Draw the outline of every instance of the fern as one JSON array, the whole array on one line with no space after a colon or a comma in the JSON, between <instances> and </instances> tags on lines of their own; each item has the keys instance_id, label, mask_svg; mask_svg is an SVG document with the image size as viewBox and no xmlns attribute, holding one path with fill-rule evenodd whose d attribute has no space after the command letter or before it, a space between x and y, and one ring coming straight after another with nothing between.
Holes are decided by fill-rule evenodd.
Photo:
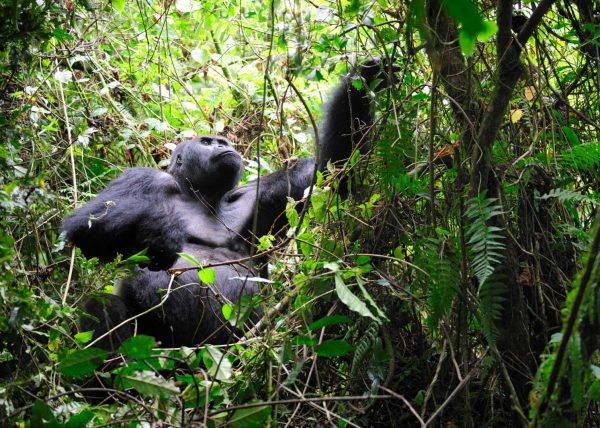
<instances>
[{"instance_id":1,"label":"fern","mask_svg":"<svg viewBox=\"0 0 600 428\"><path fill-rule=\"evenodd\" d=\"M401 130L402 137L399 138L397 133L392 132L387 134L383 134L378 137L375 149L377 154L374 159L374 167L376 180L380 183L385 192L386 196L389 197L395 192L407 195L417 195L425 190L424 179L408 174L406 166L407 162L407 158L412 151L412 126L410 120L401 119L398 125Z\"/></svg>"},{"instance_id":2,"label":"fern","mask_svg":"<svg viewBox=\"0 0 600 428\"><path fill-rule=\"evenodd\" d=\"M452 253L447 251L443 253L440 251L441 243L438 239L431 238L417 242L415 258L415 264L428 274L427 276L418 273L418 279L423 282L424 289L424 294L428 294L429 314L427 321L428 325L433 328L437 327L440 320L448 313L452 306L452 301L457 292L460 279L458 267L460 264L456 256Z\"/></svg>"},{"instance_id":3,"label":"fern","mask_svg":"<svg viewBox=\"0 0 600 428\"><path fill-rule=\"evenodd\" d=\"M546 194L538 197L541 200L545 200L555 198L562 203L569 202L589 202L595 204L598 202L595 199L577 192L570 190L557 188L551 190Z\"/></svg>"},{"instance_id":4,"label":"fern","mask_svg":"<svg viewBox=\"0 0 600 428\"><path fill-rule=\"evenodd\" d=\"M506 300L504 296L505 292L505 279L502 275L494 274L487 278L486 282L481 285L479 291L479 297L480 301L478 309L481 321L481 328L484 335L487 340L491 348L495 347L496 339L498 335L497 321L501 319L504 301Z\"/></svg>"},{"instance_id":5,"label":"fern","mask_svg":"<svg viewBox=\"0 0 600 428\"><path fill-rule=\"evenodd\" d=\"M372 321L366 330L355 345L354 350L354 355L351 370L351 376L355 375L361 363L367 359L371 355L370 351L371 351L379 335L380 325L379 321Z\"/></svg>"},{"instance_id":6,"label":"fern","mask_svg":"<svg viewBox=\"0 0 600 428\"><path fill-rule=\"evenodd\" d=\"M592 143L582 144L562 152L560 157L561 161L560 164L569 169L594 173L597 173L597 170L600 165L600 142L596 142Z\"/></svg>"},{"instance_id":7,"label":"fern","mask_svg":"<svg viewBox=\"0 0 600 428\"><path fill-rule=\"evenodd\" d=\"M489 220L503 213L501 206L496 204L497 199L491 198L484 198L482 196L469 200L467 204L468 208L465 215L471 220L471 224L467 231L470 260L475 275L478 279L480 289L494 271L494 267L502 261L503 257L502 251L505 249L505 245L502 241L503 237L498 233L501 229L497 227L488 225Z\"/></svg>"}]
</instances>

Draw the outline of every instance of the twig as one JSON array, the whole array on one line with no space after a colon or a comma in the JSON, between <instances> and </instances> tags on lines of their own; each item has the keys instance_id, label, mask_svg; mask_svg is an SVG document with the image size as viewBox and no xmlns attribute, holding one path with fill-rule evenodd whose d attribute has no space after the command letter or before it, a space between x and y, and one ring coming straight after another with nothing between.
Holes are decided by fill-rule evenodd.
<instances>
[{"instance_id":1,"label":"twig","mask_svg":"<svg viewBox=\"0 0 600 428\"><path fill-rule=\"evenodd\" d=\"M250 256L237 259L229 260L224 262L210 263L204 264L200 266L195 266L179 268L172 268L167 270L168 273L172 275L178 276L185 272L193 270L199 270L213 267L230 265L237 264L241 265L245 262L251 261L265 256L282 248L286 245L291 238L287 237L281 242L277 245L270 248L264 251Z\"/></svg>"},{"instance_id":2,"label":"twig","mask_svg":"<svg viewBox=\"0 0 600 428\"><path fill-rule=\"evenodd\" d=\"M506 366L502 360L502 357L499 351L494 346L493 351L499 364L506 383L510 392L509 397L513 404L513 408L516 412L521 420L523 427L528 427L528 420L519 401L518 395L514 386L511 380Z\"/></svg>"},{"instance_id":3,"label":"twig","mask_svg":"<svg viewBox=\"0 0 600 428\"><path fill-rule=\"evenodd\" d=\"M469 372L461 381L446 399L435 411L429 418L425 423L425 427L426 426L430 425L433 421L453 399L467 383L470 379L478 367L476 364ZM487 353L487 349L486 352L481 356L480 363Z\"/></svg>"},{"instance_id":4,"label":"twig","mask_svg":"<svg viewBox=\"0 0 600 428\"><path fill-rule=\"evenodd\" d=\"M170 295L173 282L176 276L172 274L166 292L164 296L158 304L127 319L120 323L103 334L85 346L85 348L89 348L100 340L107 336L118 329L124 325L141 317L151 312L156 309L160 308L166 301Z\"/></svg>"},{"instance_id":5,"label":"twig","mask_svg":"<svg viewBox=\"0 0 600 428\"><path fill-rule=\"evenodd\" d=\"M73 147L73 144L69 120L62 82L60 79L57 79L59 84L59 89L62 105L69 146L73 193L73 205L76 206L78 201L77 183L76 176L76 171ZM67 280L63 294L61 303L64 307L67 298L74 269L76 250L74 246L71 251L71 256Z\"/></svg>"},{"instance_id":6,"label":"twig","mask_svg":"<svg viewBox=\"0 0 600 428\"><path fill-rule=\"evenodd\" d=\"M320 402L332 402L355 401L361 401L375 399L388 399L395 398L391 395L374 395L368 396L345 396L323 397L317 397L293 399L289 399L269 401L250 403L242 405L232 406L222 409L214 410L208 414L209 417L225 412L230 412L235 410L252 408L264 406L269 406L289 404L296 404Z\"/></svg>"},{"instance_id":7,"label":"twig","mask_svg":"<svg viewBox=\"0 0 600 428\"><path fill-rule=\"evenodd\" d=\"M420 426L424 428L426 426L425 422L420 416L416 410L405 397L400 394L397 393L384 386L380 386L379 388L390 394L396 398L400 399L408 408L411 413L416 417L419 422Z\"/></svg>"}]
</instances>

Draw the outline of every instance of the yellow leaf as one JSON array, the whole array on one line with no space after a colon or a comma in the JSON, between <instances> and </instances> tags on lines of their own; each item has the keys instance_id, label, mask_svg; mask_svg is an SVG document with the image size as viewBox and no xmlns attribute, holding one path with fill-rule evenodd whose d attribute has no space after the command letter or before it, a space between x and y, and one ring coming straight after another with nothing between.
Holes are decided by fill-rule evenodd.
<instances>
[{"instance_id":1,"label":"yellow leaf","mask_svg":"<svg viewBox=\"0 0 600 428\"><path fill-rule=\"evenodd\" d=\"M524 95L527 101L530 101L535 97L536 93L535 87L531 86L527 86L524 90Z\"/></svg>"},{"instance_id":2,"label":"yellow leaf","mask_svg":"<svg viewBox=\"0 0 600 428\"><path fill-rule=\"evenodd\" d=\"M512 109L510 113L510 119L512 123L515 123L519 121L523 115L523 111L520 109Z\"/></svg>"}]
</instances>

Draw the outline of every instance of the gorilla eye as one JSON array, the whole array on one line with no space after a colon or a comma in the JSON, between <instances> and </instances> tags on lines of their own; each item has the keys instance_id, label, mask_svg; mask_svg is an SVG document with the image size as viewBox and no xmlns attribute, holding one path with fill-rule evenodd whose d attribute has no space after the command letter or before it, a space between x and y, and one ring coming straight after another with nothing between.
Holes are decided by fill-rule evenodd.
<instances>
[{"instance_id":1,"label":"gorilla eye","mask_svg":"<svg viewBox=\"0 0 600 428\"><path fill-rule=\"evenodd\" d=\"M205 145L211 145L211 140L207 138L202 138L201 141L202 144Z\"/></svg>"},{"instance_id":2,"label":"gorilla eye","mask_svg":"<svg viewBox=\"0 0 600 428\"><path fill-rule=\"evenodd\" d=\"M177 155L176 160L176 164L178 165L182 165L183 163L182 158L181 160L181 155Z\"/></svg>"}]
</instances>

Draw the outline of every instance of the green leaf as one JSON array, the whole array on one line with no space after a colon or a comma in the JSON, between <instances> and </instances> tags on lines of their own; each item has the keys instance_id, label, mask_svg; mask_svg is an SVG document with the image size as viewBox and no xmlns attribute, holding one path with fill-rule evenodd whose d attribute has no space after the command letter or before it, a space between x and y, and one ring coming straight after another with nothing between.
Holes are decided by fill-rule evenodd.
<instances>
[{"instance_id":1,"label":"green leaf","mask_svg":"<svg viewBox=\"0 0 600 428\"><path fill-rule=\"evenodd\" d=\"M443 6L451 17L462 26L461 30L472 39L475 39L480 32L484 30L484 23L475 3L471 0L443 0L442 2Z\"/></svg>"},{"instance_id":2,"label":"green leaf","mask_svg":"<svg viewBox=\"0 0 600 428\"><path fill-rule=\"evenodd\" d=\"M264 251L272 247L275 240L274 236L270 234L266 234L268 235L264 235L259 238L259 243L257 249L257 251Z\"/></svg>"},{"instance_id":3,"label":"green leaf","mask_svg":"<svg viewBox=\"0 0 600 428\"><path fill-rule=\"evenodd\" d=\"M328 204L329 200L329 193L327 190L315 187L311 196L311 203L314 214L317 221L322 222L326 220Z\"/></svg>"},{"instance_id":4,"label":"green leaf","mask_svg":"<svg viewBox=\"0 0 600 428\"><path fill-rule=\"evenodd\" d=\"M562 130L569 142L571 146L578 146L581 144L579 139L575 132L570 128L568 126L564 126L563 125Z\"/></svg>"},{"instance_id":5,"label":"green leaf","mask_svg":"<svg viewBox=\"0 0 600 428\"><path fill-rule=\"evenodd\" d=\"M78 344L82 345L91 341L93 337L93 331L84 331L86 332L82 332L75 334L75 338Z\"/></svg>"},{"instance_id":6,"label":"green leaf","mask_svg":"<svg viewBox=\"0 0 600 428\"><path fill-rule=\"evenodd\" d=\"M178 395L180 391L175 384L173 380L169 380L159 377L155 372L149 371L140 371L132 375L121 376L125 387L132 387L141 394L153 397L167 398L173 396Z\"/></svg>"},{"instance_id":7,"label":"green leaf","mask_svg":"<svg viewBox=\"0 0 600 428\"><path fill-rule=\"evenodd\" d=\"M355 260L356 265L360 266L370 262L371 258L370 257L365 255L362 255L357 257L356 262Z\"/></svg>"},{"instance_id":8,"label":"green leaf","mask_svg":"<svg viewBox=\"0 0 600 428\"><path fill-rule=\"evenodd\" d=\"M200 281L206 284L214 284L216 279L215 272L214 268L206 268L198 271L198 277Z\"/></svg>"},{"instance_id":9,"label":"green leaf","mask_svg":"<svg viewBox=\"0 0 600 428\"><path fill-rule=\"evenodd\" d=\"M328 326L347 323L351 323L351 319L349 317L342 315L335 315L331 316L327 316L320 319L312 323L308 326L308 330L310 331L322 328Z\"/></svg>"},{"instance_id":10,"label":"green leaf","mask_svg":"<svg viewBox=\"0 0 600 428\"><path fill-rule=\"evenodd\" d=\"M315 347L315 350L318 355L324 357L337 357L345 355L352 349L352 346L344 340L332 340L323 342Z\"/></svg>"},{"instance_id":11,"label":"green leaf","mask_svg":"<svg viewBox=\"0 0 600 428\"><path fill-rule=\"evenodd\" d=\"M232 374L232 367L231 363L225 355L218 349L209 345L206 345L202 358L208 372L211 376L218 380L227 380L231 378Z\"/></svg>"},{"instance_id":12,"label":"green leaf","mask_svg":"<svg viewBox=\"0 0 600 428\"><path fill-rule=\"evenodd\" d=\"M482 42L485 42L495 35L496 34L498 30L498 26L497 25L494 21L486 20L484 22L483 20L483 25L482 29L478 34L476 39Z\"/></svg>"},{"instance_id":13,"label":"green leaf","mask_svg":"<svg viewBox=\"0 0 600 428\"><path fill-rule=\"evenodd\" d=\"M381 30L380 34L384 41L388 43L396 41L398 39L398 35L397 32L390 28L386 27Z\"/></svg>"},{"instance_id":14,"label":"green leaf","mask_svg":"<svg viewBox=\"0 0 600 428\"><path fill-rule=\"evenodd\" d=\"M233 313L233 308L231 304L227 303L222 305L221 311L225 320L227 321L230 320L231 317Z\"/></svg>"},{"instance_id":15,"label":"green leaf","mask_svg":"<svg viewBox=\"0 0 600 428\"><path fill-rule=\"evenodd\" d=\"M123 264L133 264L148 263L150 260L148 256L146 255L147 253L147 249L145 249L133 255L132 255L123 261Z\"/></svg>"},{"instance_id":16,"label":"green leaf","mask_svg":"<svg viewBox=\"0 0 600 428\"><path fill-rule=\"evenodd\" d=\"M600 402L600 380L595 380L590 387L587 394L591 399L597 402Z\"/></svg>"},{"instance_id":17,"label":"green leaf","mask_svg":"<svg viewBox=\"0 0 600 428\"><path fill-rule=\"evenodd\" d=\"M473 51L477 40L486 41L498 31L497 26L493 21L484 21L478 10L476 3L471 0L443 0L443 6L453 20L460 24L459 44L464 55L470 55Z\"/></svg>"},{"instance_id":18,"label":"green leaf","mask_svg":"<svg viewBox=\"0 0 600 428\"><path fill-rule=\"evenodd\" d=\"M231 325L239 329L243 328L244 324L249 318L252 313L253 307L253 300L251 296L247 295L242 295L239 300L232 305L229 305L231 309L231 313L227 314L230 316L227 319ZM229 310L221 308L224 315Z\"/></svg>"},{"instance_id":19,"label":"green leaf","mask_svg":"<svg viewBox=\"0 0 600 428\"><path fill-rule=\"evenodd\" d=\"M340 273L336 273L335 278L336 292L341 301L350 309L358 313L363 316L369 317L377 321L377 318L373 314L368 308L365 303L360 300L346 285L343 281L342 277Z\"/></svg>"},{"instance_id":20,"label":"green leaf","mask_svg":"<svg viewBox=\"0 0 600 428\"><path fill-rule=\"evenodd\" d=\"M58 368L61 373L67 377L82 378L91 374L107 357L107 352L98 348L87 348L89 349L76 350L65 356L59 364Z\"/></svg>"},{"instance_id":21,"label":"green leaf","mask_svg":"<svg viewBox=\"0 0 600 428\"><path fill-rule=\"evenodd\" d=\"M352 86L356 89L360 91L363 87L363 82L361 78L355 78L352 82Z\"/></svg>"},{"instance_id":22,"label":"green leaf","mask_svg":"<svg viewBox=\"0 0 600 428\"><path fill-rule=\"evenodd\" d=\"M66 40L71 40L74 38L73 37L62 29L56 28L55 27L52 31L52 35L59 41Z\"/></svg>"},{"instance_id":23,"label":"green leaf","mask_svg":"<svg viewBox=\"0 0 600 428\"><path fill-rule=\"evenodd\" d=\"M88 410L84 410L77 414L72 416L66 424L66 428L86 428L89 422L93 419L95 415L92 411Z\"/></svg>"},{"instance_id":24,"label":"green leaf","mask_svg":"<svg viewBox=\"0 0 600 428\"><path fill-rule=\"evenodd\" d=\"M476 42L476 38L469 34L463 31L460 31L459 38L459 43L461 50L465 55L469 56L473 51L475 47Z\"/></svg>"},{"instance_id":25,"label":"green leaf","mask_svg":"<svg viewBox=\"0 0 600 428\"><path fill-rule=\"evenodd\" d=\"M344 13L350 16L356 15L360 10L361 2L360 0L349 0L348 4L344 10Z\"/></svg>"},{"instance_id":26,"label":"green leaf","mask_svg":"<svg viewBox=\"0 0 600 428\"><path fill-rule=\"evenodd\" d=\"M112 4L114 8L117 12L122 13L124 10L126 2L126 0L112 0Z\"/></svg>"},{"instance_id":27,"label":"green leaf","mask_svg":"<svg viewBox=\"0 0 600 428\"><path fill-rule=\"evenodd\" d=\"M361 158L361 154L359 150L354 150L349 160L349 165L352 167L356 165L359 161Z\"/></svg>"},{"instance_id":28,"label":"green leaf","mask_svg":"<svg viewBox=\"0 0 600 428\"><path fill-rule=\"evenodd\" d=\"M195 266L201 266L202 264L193 256L186 253L178 253L179 256L190 263Z\"/></svg>"},{"instance_id":29,"label":"green leaf","mask_svg":"<svg viewBox=\"0 0 600 428\"><path fill-rule=\"evenodd\" d=\"M271 413L271 407L267 405L263 406L259 406L236 410L228 422L228 426L232 428L261 428L265 426L265 422Z\"/></svg>"},{"instance_id":30,"label":"green leaf","mask_svg":"<svg viewBox=\"0 0 600 428\"><path fill-rule=\"evenodd\" d=\"M152 351L157 345L155 339L149 336L139 335L140 336L135 336L128 339L122 343L118 350L121 354L137 359L142 359L150 357L152 355Z\"/></svg>"},{"instance_id":31,"label":"green leaf","mask_svg":"<svg viewBox=\"0 0 600 428\"><path fill-rule=\"evenodd\" d=\"M357 281L357 284L364 298L371 306L371 307L375 309L379 318L383 320L387 320L387 318L384 313L375 302L368 292L364 286L364 280L358 276L356 277Z\"/></svg>"},{"instance_id":32,"label":"green leaf","mask_svg":"<svg viewBox=\"0 0 600 428\"><path fill-rule=\"evenodd\" d=\"M50 406L44 402L38 399L32 407L31 412L30 427L58 428L62 426L56 419Z\"/></svg>"},{"instance_id":33,"label":"green leaf","mask_svg":"<svg viewBox=\"0 0 600 428\"><path fill-rule=\"evenodd\" d=\"M296 203L293 199L289 198L286 207L286 216L290 227L294 227L298 226L299 222L299 215L296 209Z\"/></svg>"},{"instance_id":34,"label":"green leaf","mask_svg":"<svg viewBox=\"0 0 600 428\"><path fill-rule=\"evenodd\" d=\"M331 270L333 272L338 272L339 270L339 264L335 262L325 262L323 265L324 268L327 269Z\"/></svg>"},{"instance_id":35,"label":"green leaf","mask_svg":"<svg viewBox=\"0 0 600 428\"><path fill-rule=\"evenodd\" d=\"M292 339L292 344L300 346L314 346L319 342L316 338L304 335L300 335L295 337Z\"/></svg>"}]
</instances>

